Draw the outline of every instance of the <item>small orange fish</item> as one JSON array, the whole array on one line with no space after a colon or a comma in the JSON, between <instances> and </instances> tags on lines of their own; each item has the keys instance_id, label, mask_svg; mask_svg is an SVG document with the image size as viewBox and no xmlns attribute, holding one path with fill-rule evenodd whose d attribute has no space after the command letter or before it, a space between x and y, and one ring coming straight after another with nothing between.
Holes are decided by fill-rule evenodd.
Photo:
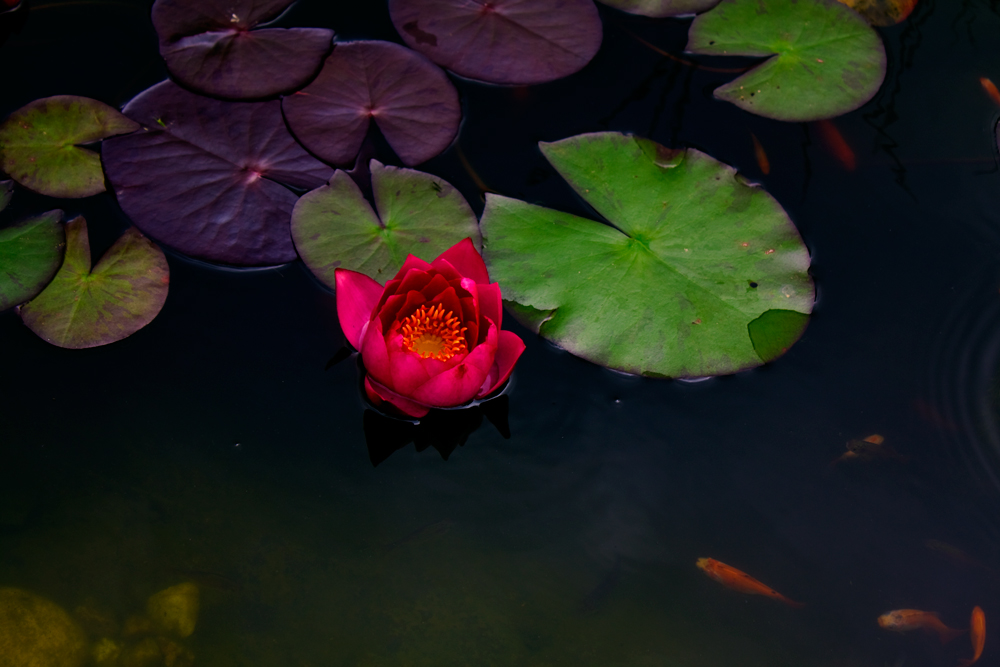
<instances>
[{"instance_id":1,"label":"small orange fish","mask_svg":"<svg viewBox=\"0 0 1000 667\"><path fill-rule=\"evenodd\" d=\"M827 148L846 170L853 171L856 167L856 158L854 152L832 121L826 119L820 120L815 123L824 144Z\"/></svg>"},{"instance_id":2,"label":"small orange fish","mask_svg":"<svg viewBox=\"0 0 1000 667\"><path fill-rule=\"evenodd\" d=\"M1000 106L1000 91L994 83L988 77L981 77L979 80L983 89L994 103Z\"/></svg>"},{"instance_id":3,"label":"small orange fish","mask_svg":"<svg viewBox=\"0 0 1000 667\"><path fill-rule=\"evenodd\" d=\"M967 667L977 661L981 656L984 648L985 640L985 615L983 611L979 606L975 606L971 615L971 621L970 634L974 655L971 660L964 659L959 661L959 667Z\"/></svg>"},{"instance_id":4,"label":"small orange fish","mask_svg":"<svg viewBox=\"0 0 1000 667\"><path fill-rule=\"evenodd\" d=\"M755 157L761 171L764 175L768 175L770 171L770 165L768 157L762 145L756 136L751 131L751 136L754 147Z\"/></svg>"},{"instance_id":5,"label":"small orange fish","mask_svg":"<svg viewBox=\"0 0 1000 667\"><path fill-rule=\"evenodd\" d=\"M745 573L737 569L711 558L699 558L696 562L697 567L705 572L708 576L729 588L743 593L765 595L796 608L802 608L804 604L789 599Z\"/></svg>"},{"instance_id":6,"label":"small orange fish","mask_svg":"<svg viewBox=\"0 0 1000 667\"><path fill-rule=\"evenodd\" d=\"M919 629L924 631L937 633L942 643L946 643L967 631L950 628L941 621L936 613L912 609L901 609L888 612L878 617L878 625L884 629L900 632L905 632Z\"/></svg>"}]
</instances>

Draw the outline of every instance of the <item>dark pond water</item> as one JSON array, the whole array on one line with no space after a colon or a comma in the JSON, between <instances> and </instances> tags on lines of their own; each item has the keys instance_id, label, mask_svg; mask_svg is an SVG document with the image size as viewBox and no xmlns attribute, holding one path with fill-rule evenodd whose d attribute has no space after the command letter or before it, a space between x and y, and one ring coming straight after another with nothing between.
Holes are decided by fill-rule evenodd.
<instances>
[{"instance_id":1,"label":"dark pond water","mask_svg":"<svg viewBox=\"0 0 1000 667\"><path fill-rule=\"evenodd\" d=\"M528 89L499 88L457 80L466 114L458 145L421 167L455 184L481 210L480 192L459 151L491 190L583 215L590 214L539 154L536 143L606 128L645 135L667 145L695 146L761 182L790 212L812 253L819 300L806 335L785 357L757 371L695 383L640 379L612 373L560 351L511 322L528 345L508 395L509 439L487 420L460 447L443 439L394 451L385 437L368 447L356 368L350 361L323 369L342 344L333 299L299 264L255 272L224 271L170 255L171 293L159 318L137 335L107 347L72 352L49 346L24 327L13 312L0 313L0 584L33 590L70 609L87 603L123 620L156 591L189 578L202 585L202 610L195 633L186 642L200 665L412 665L949 666L972 653L967 638L942 647L932 635L885 633L874 620L888 609L936 610L950 626L966 627L973 604L984 608L989 626L983 665L1000 656L1000 185L993 128L1000 112L979 87L979 76L1000 80L1000 10L996 1L923 0L906 24L881 30L889 55L889 78L874 101L835 122L858 157L850 173L824 148L815 127L759 119L711 98L711 90L731 76L692 68L651 51L629 33L680 54L688 22L635 18L603 8L605 41L595 61L576 76ZM0 115L42 96L77 93L118 105L165 77L145 2L42 1L1 47L4 75ZM302 0L281 23L334 27L341 38L397 39L382 2L328 3ZM109 196L57 203L21 191L13 199L14 215L60 206L89 218L95 253L101 253L129 223ZM800 610L728 590L704 576L693 563L705 555L733 564L807 606ZM879 433L908 460L832 465L849 439ZM765 178L755 163L750 131L766 146L773 170Z\"/></svg>"}]
</instances>

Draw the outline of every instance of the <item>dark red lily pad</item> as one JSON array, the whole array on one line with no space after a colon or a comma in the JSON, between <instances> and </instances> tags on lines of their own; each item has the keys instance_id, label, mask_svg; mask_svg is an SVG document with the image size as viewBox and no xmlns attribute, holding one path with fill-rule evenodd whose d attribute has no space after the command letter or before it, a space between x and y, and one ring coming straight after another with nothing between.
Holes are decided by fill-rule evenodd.
<instances>
[{"instance_id":1,"label":"dark red lily pad","mask_svg":"<svg viewBox=\"0 0 1000 667\"><path fill-rule=\"evenodd\" d=\"M271 28L254 30L255 26L274 19L291 4L293 0L155 0L152 11L152 20L160 39L160 51L172 75L187 87L211 95L232 99L249 99L269 97L300 88L316 74L330 48L333 36L333 30L312 28Z\"/></svg>"},{"instance_id":2,"label":"dark red lily pad","mask_svg":"<svg viewBox=\"0 0 1000 667\"><path fill-rule=\"evenodd\" d=\"M439 154L451 143L457 133L461 116L458 93L443 71L423 56L397 44L381 41L359 41L338 44L315 81L304 89L283 99L283 109L291 130L303 145L317 156L336 164L353 163L372 121L376 122L387 141L406 165L415 165Z\"/></svg>"},{"instance_id":3,"label":"dark red lily pad","mask_svg":"<svg viewBox=\"0 0 1000 667\"><path fill-rule=\"evenodd\" d=\"M408 46L422 53L436 63L462 76L494 83L513 85L530 85L559 79L581 70L598 51L602 38L602 25L593 0L389 0L389 11L394 25Z\"/></svg>"},{"instance_id":4,"label":"dark red lily pad","mask_svg":"<svg viewBox=\"0 0 1000 667\"><path fill-rule=\"evenodd\" d=\"M267 266L293 261L296 257L289 228L291 211L299 195L294 191L316 188L328 180L334 171L308 154L287 131L278 101L248 103L219 101L193 94L168 81L156 85L136 97L124 108L124 114L145 126L138 132L103 142L102 149L107 176L124 211L143 232L188 255L213 262L241 266Z\"/></svg>"}]
</instances>

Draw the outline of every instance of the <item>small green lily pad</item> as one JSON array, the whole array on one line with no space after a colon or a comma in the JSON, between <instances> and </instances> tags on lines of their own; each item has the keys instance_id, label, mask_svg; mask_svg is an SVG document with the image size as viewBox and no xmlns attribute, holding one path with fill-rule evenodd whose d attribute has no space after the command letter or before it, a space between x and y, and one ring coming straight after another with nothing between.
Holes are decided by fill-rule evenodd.
<instances>
[{"instance_id":1,"label":"small green lily pad","mask_svg":"<svg viewBox=\"0 0 1000 667\"><path fill-rule=\"evenodd\" d=\"M35 298L20 308L20 314L25 324L44 340L59 347L77 349L106 345L127 337L145 326L155 318L164 304L169 289L169 268L163 252L134 227L130 227L112 246L92 270L89 240L85 219L79 217L66 224L66 250L64 262L52 282Z\"/></svg>"},{"instance_id":2,"label":"small green lily pad","mask_svg":"<svg viewBox=\"0 0 1000 667\"><path fill-rule=\"evenodd\" d=\"M688 15L706 11L717 5L720 0L598 0L603 4L607 5L628 13L657 18Z\"/></svg>"},{"instance_id":3,"label":"small green lily pad","mask_svg":"<svg viewBox=\"0 0 1000 667\"><path fill-rule=\"evenodd\" d=\"M81 147L111 136L133 132L140 126L103 102L87 98L74 96L55 96L34 101L11 114L0 126L0 168L20 184L44 195L65 198L87 197L105 191L104 175L99 154Z\"/></svg>"},{"instance_id":4,"label":"small green lily pad","mask_svg":"<svg viewBox=\"0 0 1000 667\"><path fill-rule=\"evenodd\" d=\"M25 302L36 296L50 282L62 263L65 246L65 233L61 222L63 211L53 210L36 217L0 229L0 311ZM7 205L0 193L0 209Z\"/></svg>"},{"instance_id":5,"label":"small green lily pad","mask_svg":"<svg viewBox=\"0 0 1000 667\"><path fill-rule=\"evenodd\" d=\"M714 91L715 97L732 103L749 112L784 121L811 121L838 116L858 108L874 96L883 82L886 70L886 53L880 37L861 16L836 0L723 0L715 8L695 18L689 30L688 52L707 55L771 57L746 73Z\"/></svg>"},{"instance_id":6,"label":"small green lily pad","mask_svg":"<svg viewBox=\"0 0 1000 667\"><path fill-rule=\"evenodd\" d=\"M605 224L504 197L489 194L481 223L484 236L484 255L491 277L499 282L505 302L519 321L574 354L610 368L655 377L695 377L726 374L758 366L777 357L800 337L813 306L814 288L808 273L810 255L783 208L759 186L749 184L730 167L694 149L671 150L645 139L608 132L577 136L540 146L547 159L583 199L612 224Z\"/></svg>"},{"instance_id":7,"label":"small green lily pad","mask_svg":"<svg viewBox=\"0 0 1000 667\"><path fill-rule=\"evenodd\" d=\"M367 201L359 188L345 171L338 170L328 184L303 195L296 204L292 214L291 230L296 249L308 268L328 287L335 289L335 268L343 268L361 272L383 283L395 275L409 253L429 261L464 238L470 237L478 249L481 245L481 238L475 214L460 193L447 182L429 174L410 169L385 166L373 159L371 171L375 210Z\"/></svg>"},{"instance_id":8,"label":"small green lily pad","mask_svg":"<svg viewBox=\"0 0 1000 667\"><path fill-rule=\"evenodd\" d=\"M13 191L13 181L7 180L5 181L0 181L0 211L7 207L12 197Z\"/></svg>"}]
</instances>

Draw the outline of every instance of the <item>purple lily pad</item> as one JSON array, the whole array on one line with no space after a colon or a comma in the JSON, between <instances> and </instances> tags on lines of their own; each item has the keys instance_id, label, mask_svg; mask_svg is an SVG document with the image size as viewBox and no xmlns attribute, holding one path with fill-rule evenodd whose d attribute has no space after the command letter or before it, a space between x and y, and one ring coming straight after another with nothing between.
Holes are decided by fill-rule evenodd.
<instances>
[{"instance_id":1,"label":"purple lily pad","mask_svg":"<svg viewBox=\"0 0 1000 667\"><path fill-rule=\"evenodd\" d=\"M289 230L291 211L299 195L292 188L302 190L316 188L327 181L334 171L308 154L288 132L281 115L280 102L224 102L195 95L166 80L145 91L126 105L124 114L143 125L143 130L103 142L102 150L107 176L123 210L143 232L186 254L209 261L240 266L266 266L289 262L297 258Z\"/></svg>"},{"instance_id":2,"label":"purple lily pad","mask_svg":"<svg viewBox=\"0 0 1000 667\"><path fill-rule=\"evenodd\" d=\"M530 85L559 79L581 70L598 51L602 38L602 26L595 4L590 0L389 0L389 11L394 25L408 46L422 53L438 64L462 76L494 83L513 85Z\"/></svg>"},{"instance_id":3,"label":"purple lily pad","mask_svg":"<svg viewBox=\"0 0 1000 667\"><path fill-rule=\"evenodd\" d=\"M334 34L332 30L312 28L273 28L253 30L256 25L275 19L293 0L155 0L152 11L152 20L160 40L160 51L172 75L187 87L210 95L233 99L249 99L269 97L300 88L315 75L329 50Z\"/></svg>"},{"instance_id":4,"label":"purple lily pad","mask_svg":"<svg viewBox=\"0 0 1000 667\"><path fill-rule=\"evenodd\" d=\"M337 44L316 80L304 89L285 98L282 103L285 116L292 131L302 144L314 154L334 164L352 164L368 131L370 122L374 120L391 146L406 165L414 165L432 158L448 147L457 133L461 117L458 93L443 71L423 56L397 44L379 41L359 41Z\"/></svg>"}]
</instances>

